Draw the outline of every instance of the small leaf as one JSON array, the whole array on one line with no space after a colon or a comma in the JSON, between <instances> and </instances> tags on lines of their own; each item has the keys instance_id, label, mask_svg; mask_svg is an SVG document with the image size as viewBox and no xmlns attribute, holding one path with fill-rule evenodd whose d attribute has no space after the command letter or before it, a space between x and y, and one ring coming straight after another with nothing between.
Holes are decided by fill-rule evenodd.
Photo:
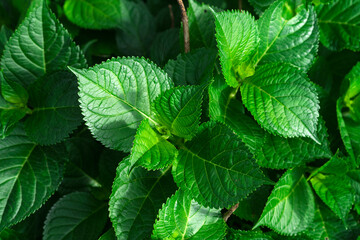
<instances>
[{"instance_id":1,"label":"small leaf","mask_svg":"<svg viewBox=\"0 0 360 240\"><path fill-rule=\"evenodd\" d=\"M49 145L57 143L61 141L80 125L82 118L78 100L76 78L72 73L62 71L47 75L43 78L37 81L29 87L30 98L29 101L29 105L33 108L32 113L25 121L25 129L31 139L42 145Z\"/></svg>"},{"instance_id":2,"label":"small leaf","mask_svg":"<svg viewBox=\"0 0 360 240\"><path fill-rule=\"evenodd\" d=\"M345 220L351 208L354 201L354 195L352 194L351 183L349 178L342 176L326 175L319 173L312 178L311 179L311 183L316 193L331 210L345 222Z\"/></svg>"},{"instance_id":3,"label":"small leaf","mask_svg":"<svg viewBox=\"0 0 360 240\"><path fill-rule=\"evenodd\" d=\"M258 30L253 17L248 13L236 11L228 12L215 13L216 35L217 45L219 49L219 55L223 73L227 83L232 87L236 87L239 86L239 81L253 75L255 71L254 67L253 56L256 52L259 42Z\"/></svg>"},{"instance_id":4,"label":"small leaf","mask_svg":"<svg viewBox=\"0 0 360 240\"><path fill-rule=\"evenodd\" d=\"M189 6L187 11L189 26L189 33L191 41L191 47L192 49L204 47L209 48L216 48L215 29L215 21L214 16L211 11L212 8L215 12L220 12L221 10L215 7L211 7L209 4L209 1L206 1L207 4L203 3L199 3L194 0L189 0Z\"/></svg>"},{"instance_id":5,"label":"small leaf","mask_svg":"<svg viewBox=\"0 0 360 240\"><path fill-rule=\"evenodd\" d=\"M169 196L175 192L176 186L173 182L168 170L159 171L153 171L149 172L141 167L136 167L130 171L131 167L130 161L127 159L121 162L117 169L117 176L114 181L113 191L110 197L109 207L110 217L118 240L133 239L149 239L157 216L158 211Z\"/></svg>"},{"instance_id":6,"label":"small leaf","mask_svg":"<svg viewBox=\"0 0 360 240\"><path fill-rule=\"evenodd\" d=\"M150 53L150 58L156 63L161 66L164 66L166 62L170 59L174 59L180 53L179 34L179 29L175 28L171 28L157 34L151 46Z\"/></svg>"},{"instance_id":7,"label":"small leaf","mask_svg":"<svg viewBox=\"0 0 360 240\"><path fill-rule=\"evenodd\" d=\"M86 122L94 136L106 146L115 150L130 151L137 129L141 121L147 117L152 123L156 123L153 117L153 113L151 109L151 103L160 93L165 91L173 86L172 82L163 71L153 64L143 59L137 58L115 58L113 59L88 69L82 70L71 69L79 79L79 87L80 105Z\"/></svg>"},{"instance_id":8,"label":"small leaf","mask_svg":"<svg viewBox=\"0 0 360 240\"><path fill-rule=\"evenodd\" d=\"M303 171L299 168L295 168L284 173L284 174L276 184L267 202L259 221L254 228L263 225L267 226L275 231L285 235L293 235L304 231L312 222L314 217L315 205L313 193L304 176Z\"/></svg>"},{"instance_id":9,"label":"small leaf","mask_svg":"<svg viewBox=\"0 0 360 240\"><path fill-rule=\"evenodd\" d=\"M307 76L295 68L282 64L266 64L268 65L259 66L254 76L246 80L241 87L242 100L244 104L260 125L271 133L280 135L284 137L309 137L320 144L316 133L319 114L319 103L315 87L308 81Z\"/></svg>"},{"instance_id":10,"label":"small leaf","mask_svg":"<svg viewBox=\"0 0 360 240\"><path fill-rule=\"evenodd\" d=\"M208 87L208 84L204 84L201 86L183 86L175 88L170 89L166 91L157 98L152 103L155 114L156 121L165 127L177 136L184 138L189 139L195 134L200 122L201 108L202 101L204 88Z\"/></svg>"},{"instance_id":11,"label":"small leaf","mask_svg":"<svg viewBox=\"0 0 360 240\"><path fill-rule=\"evenodd\" d=\"M360 20L357 16L360 8L360 0L334 0L327 4L323 4L319 5L316 9L319 21L319 26L321 31L320 40L322 44L331 50L339 51L343 49L349 49L355 51L360 51Z\"/></svg>"},{"instance_id":12,"label":"small leaf","mask_svg":"<svg viewBox=\"0 0 360 240\"><path fill-rule=\"evenodd\" d=\"M174 160L177 153L177 149L163 137L158 133L154 130L151 127L148 120L144 119L140 125L135 136L134 145L131 152L130 161L132 165L136 164L144 167L148 169L153 170L160 169L169 166Z\"/></svg>"},{"instance_id":13,"label":"small leaf","mask_svg":"<svg viewBox=\"0 0 360 240\"><path fill-rule=\"evenodd\" d=\"M64 4L64 12L67 18L73 23L79 26L84 28L95 29L103 29L114 28L118 26L121 19L121 2L118 0L109 0L105 1L101 0L66 0Z\"/></svg>"},{"instance_id":14,"label":"small leaf","mask_svg":"<svg viewBox=\"0 0 360 240\"><path fill-rule=\"evenodd\" d=\"M342 221L332 212L325 206L321 204L317 204L315 211L315 215L313 223L309 227L304 233L313 240L336 239L353 239L353 234L349 230L351 229L346 229ZM357 225L353 218L352 221Z\"/></svg>"},{"instance_id":15,"label":"small leaf","mask_svg":"<svg viewBox=\"0 0 360 240\"><path fill-rule=\"evenodd\" d=\"M352 159L356 161L357 165L358 164L360 163L360 123L359 123L355 121L351 118L345 115L345 117L342 112L343 104L343 98L338 98L336 107L338 124L340 132L345 148Z\"/></svg>"},{"instance_id":16,"label":"small leaf","mask_svg":"<svg viewBox=\"0 0 360 240\"><path fill-rule=\"evenodd\" d=\"M64 69L68 66L77 67L86 67L86 61L78 46L75 45L66 29L61 24L47 6L45 0L35 0L29 10L27 16L14 33L6 45L1 62L5 79L11 83L14 82L20 84L26 88L38 79L48 73Z\"/></svg>"},{"instance_id":17,"label":"small leaf","mask_svg":"<svg viewBox=\"0 0 360 240\"><path fill-rule=\"evenodd\" d=\"M111 227L108 231L101 236L98 240L116 240L116 235L115 237L114 229Z\"/></svg>"},{"instance_id":18,"label":"small leaf","mask_svg":"<svg viewBox=\"0 0 360 240\"><path fill-rule=\"evenodd\" d=\"M0 29L0 58L2 54L5 46L8 40L12 34L12 30L7 27L5 26L7 25L2 25Z\"/></svg>"},{"instance_id":19,"label":"small leaf","mask_svg":"<svg viewBox=\"0 0 360 240\"><path fill-rule=\"evenodd\" d=\"M203 206L216 207L214 208L225 207L235 204L252 192L258 187L268 181L264 176L252 158L246 147L231 130L220 123L210 122L203 125L196 136L190 142L186 142L184 146L180 149L179 154L173 166L173 174L176 183L195 200Z\"/></svg>"},{"instance_id":20,"label":"small leaf","mask_svg":"<svg viewBox=\"0 0 360 240\"><path fill-rule=\"evenodd\" d=\"M66 156L64 148L60 145L53 147L41 147L30 141L24 133L23 129L17 128L5 139L0 141L0 172L2 177L0 181L0 231L5 227L10 226L22 220L41 207L41 206L54 192L58 187L62 179L64 162Z\"/></svg>"},{"instance_id":21,"label":"small leaf","mask_svg":"<svg viewBox=\"0 0 360 240\"><path fill-rule=\"evenodd\" d=\"M48 214L45 222L43 236L43 240L57 240L74 239L83 240L94 239L100 235L107 221L107 204L95 199L90 193L82 192L77 192L66 195L55 203Z\"/></svg>"},{"instance_id":22,"label":"small leaf","mask_svg":"<svg viewBox=\"0 0 360 240\"><path fill-rule=\"evenodd\" d=\"M146 6L143 1L117 0L121 5L121 21L116 32L116 40L117 46L120 51L123 55L132 56L139 56L146 55L148 52L155 36L156 31L156 27L154 18L151 14Z\"/></svg>"},{"instance_id":23,"label":"small leaf","mask_svg":"<svg viewBox=\"0 0 360 240\"><path fill-rule=\"evenodd\" d=\"M5 79L2 72L0 72L1 93L2 97L8 102L13 104L18 105L21 107L26 105L29 97L27 92L22 86L15 82L10 82Z\"/></svg>"},{"instance_id":24,"label":"small leaf","mask_svg":"<svg viewBox=\"0 0 360 240\"><path fill-rule=\"evenodd\" d=\"M356 168L356 164L354 163L350 157L346 157L338 150L335 155L331 157L331 159L318 169L318 173L319 172L326 174L344 175L351 170Z\"/></svg>"},{"instance_id":25,"label":"small leaf","mask_svg":"<svg viewBox=\"0 0 360 240\"><path fill-rule=\"evenodd\" d=\"M172 197L168 199L159 212L158 218L154 226L153 237L155 239L221 239L225 236L226 226L221 214L220 209L216 209L206 208L200 205L185 193L181 190L178 190Z\"/></svg>"},{"instance_id":26,"label":"small leaf","mask_svg":"<svg viewBox=\"0 0 360 240\"><path fill-rule=\"evenodd\" d=\"M349 86L344 97L344 101L345 105L349 108L350 113L350 117L354 119L355 121L360 122L360 70L360 62L358 62L346 76L345 79L349 81Z\"/></svg>"},{"instance_id":27,"label":"small leaf","mask_svg":"<svg viewBox=\"0 0 360 240\"><path fill-rule=\"evenodd\" d=\"M176 60L171 60L166 64L164 69L173 80L176 85L198 85L203 84L211 80L216 58L217 58L217 53L215 50L202 48L200 49L192 50L191 52L179 55Z\"/></svg>"},{"instance_id":28,"label":"small leaf","mask_svg":"<svg viewBox=\"0 0 360 240\"><path fill-rule=\"evenodd\" d=\"M306 71L310 68L315 58L317 52L319 39L319 32L316 19L316 14L314 8L311 6L304 8L291 19L282 18L284 11L289 5L288 1L284 0L280 0L271 5L264 13L257 22L259 32L260 42L256 58L256 64L262 64L279 62L286 63Z\"/></svg>"}]
</instances>

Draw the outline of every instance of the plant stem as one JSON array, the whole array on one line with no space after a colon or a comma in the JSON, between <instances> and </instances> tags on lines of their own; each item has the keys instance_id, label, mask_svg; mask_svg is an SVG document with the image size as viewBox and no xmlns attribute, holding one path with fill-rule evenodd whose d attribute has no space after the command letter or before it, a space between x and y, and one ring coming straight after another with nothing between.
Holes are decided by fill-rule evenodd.
<instances>
[{"instance_id":1,"label":"plant stem","mask_svg":"<svg viewBox=\"0 0 360 240\"><path fill-rule=\"evenodd\" d=\"M174 20L175 22L174 17L172 6L171 4L168 5L169 11L169 12L171 20L171 28L174 28L175 26Z\"/></svg>"},{"instance_id":2,"label":"plant stem","mask_svg":"<svg viewBox=\"0 0 360 240\"><path fill-rule=\"evenodd\" d=\"M185 53L188 53L190 50L190 45L189 28L188 19L185 7L182 0L177 0L178 3L181 11L183 27L184 43L184 47Z\"/></svg>"},{"instance_id":3,"label":"plant stem","mask_svg":"<svg viewBox=\"0 0 360 240\"><path fill-rule=\"evenodd\" d=\"M229 209L224 215L223 218L226 223L229 218L238 207L239 205L239 203L236 204Z\"/></svg>"},{"instance_id":4,"label":"plant stem","mask_svg":"<svg viewBox=\"0 0 360 240\"><path fill-rule=\"evenodd\" d=\"M238 7L241 12L242 9L242 0L238 0Z\"/></svg>"}]
</instances>

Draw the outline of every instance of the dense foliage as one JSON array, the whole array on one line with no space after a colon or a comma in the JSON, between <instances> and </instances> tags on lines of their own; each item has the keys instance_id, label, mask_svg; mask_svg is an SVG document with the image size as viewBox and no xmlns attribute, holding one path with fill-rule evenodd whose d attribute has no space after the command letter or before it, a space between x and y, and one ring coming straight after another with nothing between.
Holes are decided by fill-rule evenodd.
<instances>
[{"instance_id":1,"label":"dense foliage","mask_svg":"<svg viewBox=\"0 0 360 240\"><path fill-rule=\"evenodd\" d=\"M359 239L360 229L360 64L360 0L207 0L190 0L185 2L187 16L175 0L1 0L0 8L0 239L88 240L131 239L236 239L252 240L303 239L326 240Z\"/></svg>"}]
</instances>

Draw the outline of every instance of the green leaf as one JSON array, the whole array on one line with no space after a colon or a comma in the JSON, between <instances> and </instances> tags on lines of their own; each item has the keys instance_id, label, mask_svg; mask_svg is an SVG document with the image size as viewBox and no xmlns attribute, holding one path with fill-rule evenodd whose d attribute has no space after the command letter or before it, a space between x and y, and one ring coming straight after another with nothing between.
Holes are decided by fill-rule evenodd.
<instances>
[{"instance_id":1,"label":"green leaf","mask_svg":"<svg viewBox=\"0 0 360 240\"><path fill-rule=\"evenodd\" d=\"M96 199L89 193L83 192L77 192L66 195L55 203L48 214L45 222L43 236L43 240L55 240L76 239L81 240L94 239L100 235L107 221L107 204Z\"/></svg>"},{"instance_id":2,"label":"green leaf","mask_svg":"<svg viewBox=\"0 0 360 240\"><path fill-rule=\"evenodd\" d=\"M117 0L109 0L105 1L101 0L66 0L64 4L64 12L67 18L73 23L79 26L84 28L95 29L103 29L114 28L118 26L121 19L121 1Z\"/></svg>"},{"instance_id":3,"label":"green leaf","mask_svg":"<svg viewBox=\"0 0 360 240\"><path fill-rule=\"evenodd\" d=\"M360 123L354 121L354 120L347 116L342 113L343 102L343 98L338 98L336 107L338 124L340 132L345 148L352 159L354 159L358 165L360 162Z\"/></svg>"},{"instance_id":4,"label":"green leaf","mask_svg":"<svg viewBox=\"0 0 360 240\"><path fill-rule=\"evenodd\" d=\"M12 34L12 33L11 29L10 29L4 25L2 27L1 25L0 32L0 58L2 54L5 46L8 40Z\"/></svg>"},{"instance_id":5,"label":"green leaf","mask_svg":"<svg viewBox=\"0 0 360 240\"><path fill-rule=\"evenodd\" d=\"M150 58L156 63L161 66L164 66L166 62L170 59L174 59L180 53L179 34L179 29L175 28L171 28L157 34L151 46L150 53Z\"/></svg>"},{"instance_id":6,"label":"green leaf","mask_svg":"<svg viewBox=\"0 0 360 240\"><path fill-rule=\"evenodd\" d=\"M0 96L0 139L2 139L9 135L19 121L26 115L27 111L27 109L16 106L7 102Z\"/></svg>"},{"instance_id":7,"label":"green leaf","mask_svg":"<svg viewBox=\"0 0 360 240\"><path fill-rule=\"evenodd\" d=\"M148 169L153 170L160 169L169 166L174 160L177 153L177 149L162 136L154 130L151 127L148 120L144 119L140 125L135 136L134 145L131 152L130 161L132 165L136 164L144 167Z\"/></svg>"},{"instance_id":8,"label":"green leaf","mask_svg":"<svg viewBox=\"0 0 360 240\"><path fill-rule=\"evenodd\" d=\"M256 52L259 45L259 33L253 17L248 13L236 11L228 12L215 13L216 35L217 44L219 51L220 60L224 76L228 84L232 87L237 87L240 81L248 77L253 75L255 71L254 66L253 56Z\"/></svg>"},{"instance_id":9,"label":"green leaf","mask_svg":"<svg viewBox=\"0 0 360 240\"><path fill-rule=\"evenodd\" d=\"M269 196L272 189L271 186L265 185L263 185L244 199L240 201L237 209L235 210L234 215L235 215L240 218L249 221L256 222L260 217L263 209Z\"/></svg>"},{"instance_id":10,"label":"green leaf","mask_svg":"<svg viewBox=\"0 0 360 240\"><path fill-rule=\"evenodd\" d=\"M21 240L19 236L16 231L15 231L11 229L7 228L3 230L0 233L0 239L3 240Z\"/></svg>"},{"instance_id":11,"label":"green leaf","mask_svg":"<svg viewBox=\"0 0 360 240\"><path fill-rule=\"evenodd\" d=\"M217 12L220 12L221 10L215 7L210 7L208 1L206 1L207 4L203 3L199 3L194 0L189 0L189 6L187 10L188 19L189 25L189 33L191 41L191 48L194 49L203 47L210 48L216 48L215 29L215 20L211 10L212 9Z\"/></svg>"},{"instance_id":12,"label":"green leaf","mask_svg":"<svg viewBox=\"0 0 360 240\"><path fill-rule=\"evenodd\" d=\"M115 237L114 229L111 227L108 231L101 236L98 240L116 240L116 235Z\"/></svg>"},{"instance_id":13,"label":"green leaf","mask_svg":"<svg viewBox=\"0 0 360 240\"><path fill-rule=\"evenodd\" d=\"M249 3L254 7L255 11L258 15L262 15L267 8L273 3L277 0L249 0Z\"/></svg>"},{"instance_id":14,"label":"green leaf","mask_svg":"<svg viewBox=\"0 0 360 240\"><path fill-rule=\"evenodd\" d=\"M32 108L32 113L25 121L25 129L30 138L42 145L49 145L57 143L61 141L80 125L82 118L78 100L76 78L72 73L62 71L47 75L30 86L29 91L30 95L29 104Z\"/></svg>"},{"instance_id":15,"label":"green leaf","mask_svg":"<svg viewBox=\"0 0 360 240\"><path fill-rule=\"evenodd\" d=\"M309 137L320 144L316 133L319 114L319 103L316 90L313 84L310 83L306 75L297 69L283 64L266 64L268 65L259 66L254 76L246 80L241 87L242 100L244 104L260 125L271 133L285 137Z\"/></svg>"},{"instance_id":16,"label":"green leaf","mask_svg":"<svg viewBox=\"0 0 360 240\"><path fill-rule=\"evenodd\" d=\"M200 205L189 196L181 190L178 190L172 197L168 199L159 212L158 218L154 226L153 237L155 239L221 239L225 236L226 226L219 209L206 208Z\"/></svg>"},{"instance_id":17,"label":"green leaf","mask_svg":"<svg viewBox=\"0 0 360 240\"><path fill-rule=\"evenodd\" d=\"M0 141L0 172L2 177L0 180L1 193L0 191L0 231L5 227L12 225L19 222L39 208L55 191L60 183L62 178L64 162L66 155L60 144L55 147L41 147L32 142L27 138L22 129L17 128L5 139Z\"/></svg>"},{"instance_id":18,"label":"green leaf","mask_svg":"<svg viewBox=\"0 0 360 240\"><path fill-rule=\"evenodd\" d=\"M179 55L176 60L171 60L166 64L164 69L173 80L176 85L198 85L203 84L207 82L212 78L212 74L217 56L217 52L215 50L202 48L200 49L192 50L191 52Z\"/></svg>"},{"instance_id":19,"label":"green leaf","mask_svg":"<svg viewBox=\"0 0 360 240\"><path fill-rule=\"evenodd\" d=\"M72 69L79 81L79 87L80 105L86 122L94 136L106 146L116 150L129 151L132 145L136 131L141 121L146 118L155 123L150 103L160 94L173 86L171 79L160 69L152 63L143 59L135 58L116 58L108 61L85 70Z\"/></svg>"},{"instance_id":20,"label":"green leaf","mask_svg":"<svg viewBox=\"0 0 360 240\"><path fill-rule=\"evenodd\" d=\"M156 27L154 18L149 11L145 4L141 1L121 0L121 14L122 18L120 23L116 32L116 38L117 46L120 51L123 55L134 56L141 56L147 54L150 48L152 42L155 36L156 31Z\"/></svg>"},{"instance_id":21,"label":"green leaf","mask_svg":"<svg viewBox=\"0 0 360 240\"><path fill-rule=\"evenodd\" d=\"M258 223L256 224L254 228L263 225L267 226L275 231L285 235L293 235L304 231L312 222L314 217L315 207L314 197L312 191L303 174L303 171L299 168L295 168L284 173L284 174L276 184L269 198Z\"/></svg>"},{"instance_id":22,"label":"green leaf","mask_svg":"<svg viewBox=\"0 0 360 240\"><path fill-rule=\"evenodd\" d=\"M327 239L331 240L334 239L353 239L352 233L347 229L345 227L342 221L333 213L325 206L321 204L317 204L315 211L315 215L313 223L309 227L305 232L305 234L314 240L322 240Z\"/></svg>"},{"instance_id":23,"label":"green leaf","mask_svg":"<svg viewBox=\"0 0 360 240\"><path fill-rule=\"evenodd\" d=\"M319 173L312 178L311 179L311 183L316 193L331 210L345 222L345 220L351 208L354 201L354 196L352 192L351 183L349 179L345 176L326 175Z\"/></svg>"},{"instance_id":24,"label":"green leaf","mask_svg":"<svg viewBox=\"0 0 360 240\"><path fill-rule=\"evenodd\" d=\"M335 155L331 157L331 159L318 169L318 173L319 172L326 174L344 175L345 174L356 167L355 163L354 163L350 157L346 157L338 150Z\"/></svg>"},{"instance_id":25,"label":"green leaf","mask_svg":"<svg viewBox=\"0 0 360 240\"><path fill-rule=\"evenodd\" d=\"M349 81L349 86L344 97L344 102L349 109L351 116L355 121L360 122L360 70L360 62L358 62L346 76L345 79Z\"/></svg>"},{"instance_id":26,"label":"green leaf","mask_svg":"<svg viewBox=\"0 0 360 240\"><path fill-rule=\"evenodd\" d=\"M321 31L320 38L321 43L329 49L339 51L343 49L349 49L355 51L360 51L360 19L357 17L360 10L360 0L334 0L327 4L321 4L316 8L318 17L319 26Z\"/></svg>"},{"instance_id":27,"label":"green leaf","mask_svg":"<svg viewBox=\"0 0 360 240\"><path fill-rule=\"evenodd\" d=\"M5 79L2 72L0 72L1 93L2 97L8 102L17 105L21 107L26 105L29 97L27 91L20 85L15 82L10 82Z\"/></svg>"},{"instance_id":28,"label":"green leaf","mask_svg":"<svg viewBox=\"0 0 360 240\"><path fill-rule=\"evenodd\" d=\"M272 240L274 239L270 236L265 235L265 234L260 231L251 231L235 230L230 228L226 237L226 240L239 240L237 239L246 240Z\"/></svg>"},{"instance_id":29,"label":"green leaf","mask_svg":"<svg viewBox=\"0 0 360 240\"><path fill-rule=\"evenodd\" d=\"M170 89L166 91L153 101L153 109L155 113L155 117L157 122L164 126L175 135L184 138L189 139L195 134L200 122L201 108L202 101L204 88L208 87L208 84L204 84L200 86L183 86Z\"/></svg>"},{"instance_id":30,"label":"green leaf","mask_svg":"<svg viewBox=\"0 0 360 240\"><path fill-rule=\"evenodd\" d=\"M353 192L355 196L355 203L360 204L360 170L354 170L347 173L348 178L349 177L353 190Z\"/></svg>"},{"instance_id":31,"label":"green leaf","mask_svg":"<svg viewBox=\"0 0 360 240\"><path fill-rule=\"evenodd\" d=\"M259 186L268 181L263 175L261 171L255 163L246 147L231 130L220 123L210 122L203 125L194 138L190 141L185 143L181 148L178 156L173 166L173 173L175 182L193 198L203 206L216 207L214 208L225 207L235 204L252 192Z\"/></svg>"},{"instance_id":32,"label":"green leaf","mask_svg":"<svg viewBox=\"0 0 360 240\"><path fill-rule=\"evenodd\" d=\"M66 29L65 29L46 5L46 1L42 0L35 0L26 17L9 40L5 48L1 62L5 79L11 82L16 82L26 88L32 83L47 73L53 72L59 70L64 69L68 66L77 67L86 67L86 61L78 46L75 45Z\"/></svg>"},{"instance_id":33,"label":"green leaf","mask_svg":"<svg viewBox=\"0 0 360 240\"><path fill-rule=\"evenodd\" d=\"M287 19L282 16L284 11L289 5L288 1L284 0L280 0L271 5L260 18L257 23L259 31L260 42L256 58L256 64L263 65L263 64L280 62L282 63L286 63L306 71L310 68L313 63L318 49L319 35L315 11L313 7L309 5L308 9L304 8L291 19Z\"/></svg>"},{"instance_id":34,"label":"green leaf","mask_svg":"<svg viewBox=\"0 0 360 240\"><path fill-rule=\"evenodd\" d=\"M255 154L258 164L263 167L279 169L286 169L304 164L315 160L316 159L329 158L333 155L330 149L330 144L327 138L328 138L327 130L324 121L320 117L316 135L321 145L317 144L311 139L302 137L298 138L285 138L273 135L265 132L265 138L263 144L256 150Z\"/></svg>"},{"instance_id":35,"label":"green leaf","mask_svg":"<svg viewBox=\"0 0 360 240\"><path fill-rule=\"evenodd\" d=\"M124 159L119 165L117 169L117 176L115 179L113 187L113 191L110 197L109 208L110 216L116 235L119 240L128 239L149 239L156 219L158 211L169 196L175 192L176 187L168 170L156 171L149 172L141 167L137 167L130 171L131 167L130 161Z\"/></svg>"}]
</instances>

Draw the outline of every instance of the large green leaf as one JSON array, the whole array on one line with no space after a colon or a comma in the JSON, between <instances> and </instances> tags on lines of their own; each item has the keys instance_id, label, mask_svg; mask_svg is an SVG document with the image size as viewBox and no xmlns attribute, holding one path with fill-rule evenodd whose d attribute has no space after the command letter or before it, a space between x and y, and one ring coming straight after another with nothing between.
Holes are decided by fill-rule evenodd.
<instances>
[{"instance_id":1,"label":"large green leaf","mask_svg":"<svg viewBox=\"0 0 360 240\"><path fill-rule=\"evenodd\" d=\"M173 166L173 172L174 178L178 185L184 189L192 198L204 206L217 207L226 207L236 203L267 181L245 146L232 131L222 124L213 122L210 122L203 125L191 142L186 142L180 149L179 154Z\"/></svg>"},{"instance_id":2,"label":"large green leaf","mask_svg":"<svg viewBox=\"0 0 360 240\"><path fill-rule=\"evenodd\" d=\"M166 64L164 69L173 80L176 85L186 85L188 84L193 85L197 85L202 84L208 81L212 78L212 74L215 63L217 56L216 50L200 48L192 51L188 53L179 55L176 60L171 60Z\"/></svg>"},{"instance_id":3,"label":"large green leaf","mask_svg":"<svg viewBox=\"0 0 360 240\"><path fill-rule=\"evenodd\" d=\"M354 196L352 192L351 183L349 178L345 176L326 175L319 173L311 178L311 183L314 189L317 194L332 211L344 221L346 218L351 208L354 201Z\"/></svg>"},{"instance_id":4,"label":"large green leaf","mask_svg":"<svg viewBox=\"0 0 360 240\"><path fill-rule=\"evenodd\" d=\"M285 235L293 235L303 231L312 223L314 217L315 207L314 196L311 189L304 176L302 169L298 168L286 171L275 186L269 198L261 216L255 227L265 225L278 232Z\"/></svg>"},{"instance_id":5,"label":"large green leaf","mask_svg":"<svg viewBox=\"0 0 360 240\"><path fill-rule=\"evenodd\" d=\"M211 8L217 12L221 10L215 7L210 7L208 1L206 1L207 4L203 3L199 3L194 0L189 0L189 6L187 12L189 24L189 33L191 41L190 45L192 49L203 47L210 48L216 48L215 29L215 21L214 16L211 11Z\"/></svg>"},{"instance_id":6,"label":"large green leaf","mask_svg":"<svg viewBox=\"0 0 360 240\"><path fill-rule=\"evenodd\" d=\"M101 233L107 221L107 204L96 199L89 193L83 192L75 192L70 194L66 195L55 203L48 214L45 222L43 236L44 240L65 240L71 239L84 240L97 239Z\"/></svg>"},{"instance_id":7,"label":"large green leaf","mask_svg":"<svg viewBox=\"0 0 360 240\"><path fill-rule=\"evenodd\" d=\"M344 97L344 102L349 109L352 118L358 122L360 122L360 62L358 62L351 70L346 76L345 79L348 81L349 85Z\"/></svg>"},{"instance_id":8,"label":"large green leaf","mask_svg":"<svg viewBox=\"0 0 360 240\"><path fill-rule=\"evenodd\" d=\"M144 119L140 125L136 134L133 147L131 153L130 159L131 163L145 167L152 170L160 169L169 166L173 162L177 153L177 149L161 135L151 128L148 120Z\"/></svg>"},{"instance_id":9,"label":"large green leaf","mask_svg":"<svg viewBox=\"0 0 360 240\"><path fill-rule=\"evenodd\" d=\"M242 100L244 104L260 125L271 133L285 137L309 137L318 143L320 143L316 134L319 114L319 103L316 90L313 84L310 83L306 75L297 69L288 65L272 64L267 64L262 66L259 66L254 76L246 80L241 87Z\"/></svg>"},{"instance_id":10,"label":"large green leaf","mask_svg":"<svg viewBox=\"0 0 360 240\"><path fill-rule=\"evenodd\" d=\"M271 6L260 18L257 22L259 31L260 42L256 58L256 64L262 64L278 62L283 62L304 70L308 70L313 63L318 47L319 36L315 10L311 5L307 9L303 9L293 17L291 19L287 19L282 16L284 11L288 6L287 0L280 0L271 5Z\"/></svg>"},{"instance_id":11,"label":"large green leaf","mask_svg":"<svg viewBox=\"0 0 360 240\"><path fill-rule=\"evenodd\" d=\"M116 38L117 46L120 51L123 55L134 56L142 56L147 54L149 50L154 37L155 37L156 29L155 21L145 4L141 1L121 0L121 16L122 18L120 23L116 32Z\"/></svg>"},{"instance_id":12,"label":"large green leaf","mask_svg":"<svg viewBox=\"0 0 360 240\"><path fill-rule=\"evenodd\" d=\"M38 80L30 86L29 90L30 94L29 105L32 109L32 113L25 121L25 129L29 136L31 138L36 142L43 145L48 145L58 143L68 136L82 122L82 117L78 102L76 78L72 73L66 72L57 72L52 74L47 75L43 78Z\"/></svg>"},{"instance_id":13,"label":"large green leaf","mask_svg":"<svg viewBox=\"0 0 360 240\"><path fill-rule=\"evenodd\" d=\"M321 30L320 39L322 43L328 48L332 50L336 50L349 49L356 51L360 51L360 20L358 17L358 13L360 10L360 0L334 0L327 4L321 4L316 8L318 16L320 29Z\"/></svg>"},{"instance_id":14,"label":"large green leaf","mask_svg":"<svg viewBox=\"0 0 360 240\"><path fill-rule=\"evenodd\" d=\"M0 140L0 175L2 176L0 180L0 231L5 227L12 225L22 220L36 210L52 195L59 185L62 178L64 162L66 155L61 145L53 147L41 147L30 141L22 129L17 128L6 139Z\"/></svg>"},{"instance_id":15,"label":"large green leaf","mask_svg":"<svg viewBox=\"0 0 360 240\"><path fill-rule=\"evenodd\" d=\"M82 67L86 66L86 61L82 53L72 40L69 34L46 5L46 0L35 0L26 17L7 43L1 61L1 66L3 69L4 77L11 82L16 82L26 87L47 73L53 72L59 70L64 69L68 66L78 67Z\"/></svg>"},{"instance_id":16,"label":"large green leaf","mask_svg":"<svg viewBox=\"0 0 360 240\"><path fill-rule=\"evenodd\" d=\"M118 150L129 151L132 145L137 128L142 120L146 118L155 123L150 104L158 95L173 86L171 79L158 67L144 59L134 58L116 58L108 61L88 69L83 70L71 69L78 76L80 92L79 93L81 106L85 121L96 138L106 146Z\"/></svg>"},{"instance_id":17,"label":"large green leaf","mask_svg":"<svg viewBox=\"0 0 360 240\"><path fill-rule=\"evenodd\" d=\"M114 182L113 191L110 197L109 208L110 216L116 235L119 240L126 239L149 239L157 216L158 211L169 196L175 192L176 186L173 182L169 169L160 171L153 171L149 172L141 167L137 167L131 170L131 163L127 160L123 160L117 168L117 175Z\"/></svg>"},{"instance_id":18,"label":"large green leaf","mask_svg":"<svg viewBox=\"0 0 360 240\"><path fill-rule=\"evenodd\" d=\"M340 132L345 148L352 159L354 159L357 163L358 165L360 162L360 123L355 121L351 118L345 114L345 116L342 112L343 104L343 99L339 97L336 107L338 124Z\"/></svg>"},{"instance_id":19,"label":"large green leaf","mask_svg":"<svg viewBox=\"0 0 360 240\"><path fill-rule=\"evenodd\" d=\"M254 64L253 55L256 53L259 42L258 30L253 17L248 13L236 11L215 13L216 37L223 74L228 84L232 87L237 87L240 81L254 74Z\"/></svg>"},{"instance_id":20,"label":"large green leaf","mask_svg":"<svg viewBox=\"0 0 360 240\"><path fill-rule=\"evenodd\" d=\"M196 239L200 240L211 239L221 239L225 236L226 226L219 209L206 208L200 205L189 196L181 190L178 190L172 197L168 199L159 212L158 218L154 226L153 237L155 239Z\"/></svg>"},{"instance_id":21,"label":"large green leaf","mask_svg":"<svg viewBox=\"0 0 360 240\"><path fill-rule=\"evenodd\" d=\"M200 122L201 108L204 88L206 88L209 84L204 84L200 86L182 86L170 89L166 91L157 98L155 100L153 103L153 107L155 114L155 118L157 122L164 126L172 133L177 136L184 138L189 139L195 134Z\"/></svg>"},{"instance_id":22,"label":"large green leaf","mask_svg":"<svg viewBox=\"0 0 360 240\"><path fill-rule=\"evenodd\" d=\"M309 227L304 233L313 240L322 240L327 239L331 240L344 239L356 239L357 235L351 232L349 228L347 229L341 220L332 212L325 206L321 204L317 204L315 211L315 215L313 223ZM349 225L358 225L354 219L350 218L351 219L347 219Z\"/></svg>"},{"instance_id":23,"label":"large green leaf","mask_svg":"<svg viewBox=\"0 0 360 240\"><path fill-rule=\"evenodd\" d=\"M109 0L105 1L101 0L66 0L64 4L64 12L67 18L72 22L79 26L84 28L95 29L101 29L114 28L118 26L121 19L121 1L117 0Z\"/></svg>"}]
</instances>

